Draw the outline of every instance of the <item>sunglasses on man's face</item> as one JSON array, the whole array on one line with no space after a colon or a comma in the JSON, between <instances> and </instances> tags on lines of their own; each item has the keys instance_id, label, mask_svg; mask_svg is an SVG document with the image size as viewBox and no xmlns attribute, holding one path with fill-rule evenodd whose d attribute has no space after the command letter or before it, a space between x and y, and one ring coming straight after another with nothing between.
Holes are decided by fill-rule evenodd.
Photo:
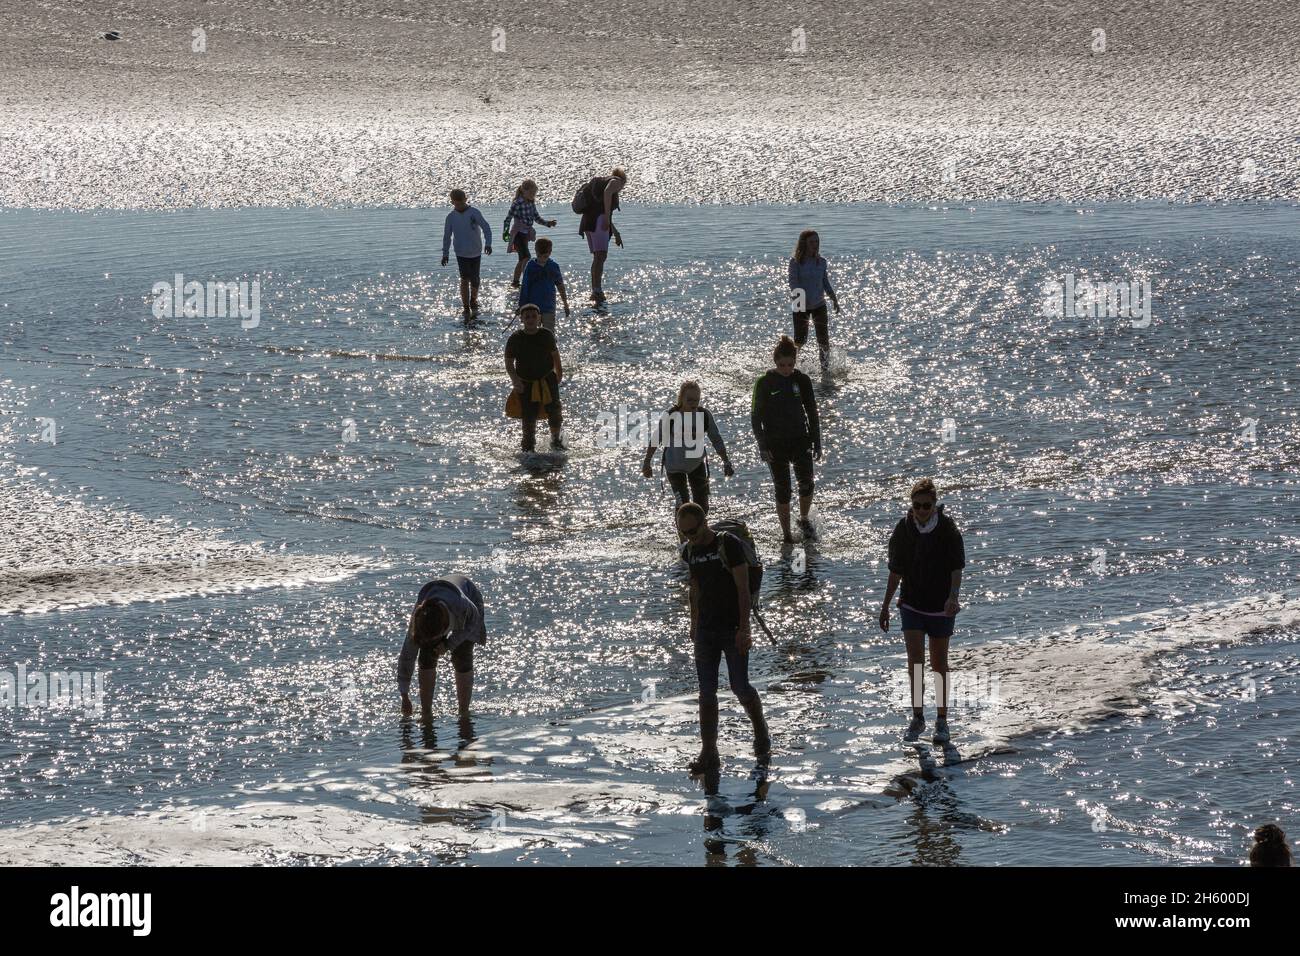
<instances>
[{"instance_id":1,"label":"sunglasses on man's face","mask_svg":"<svg viewBox=\"0 0 1300 956\"><path fill-rule=\"evenodd\" d=\"M914 500L912 503L912 507L917 510L931 510L935 505L935 501L918 501Z\"/></svg>"}]
</instances>

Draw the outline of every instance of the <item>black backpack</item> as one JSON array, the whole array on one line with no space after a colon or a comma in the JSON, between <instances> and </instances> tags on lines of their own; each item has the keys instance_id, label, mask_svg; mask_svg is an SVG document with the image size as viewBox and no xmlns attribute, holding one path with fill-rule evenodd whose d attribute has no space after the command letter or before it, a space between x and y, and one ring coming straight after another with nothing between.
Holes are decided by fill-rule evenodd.
<instances>
[{"instance_id":1,"label":"black backpack","mask_svg":"<svg viewBox=\"0 0 1300 956\"><path fill-rule=\"evenodd\" d=\"M574 213L581 214L585 212L590 200L588 185L583 185L575 194L571 204L571 208Z\"/></svg>"},{"instance_id":2,"label":"black backpack","mask_svg":"<svg viewBox=\"0 0 1300 956\"><path fill-rule=\"evenodd\" d=\"M578 189L571 204L571 208L574 213L583 214L590 208L593 203L592 186L601 177L595 177L587 182Z\"/></svg>"},{"instance_id":3,"label":"black backpack","mask_svg":"<svg viewBox=\"0 0 1300 956\"><path fill-rule=\"evenodd\" d=\"M714 533L721 536L730 536L740 543L744 559L747 563L748 569L751 609L757 607L764 569L751 533L744 522L738 519L723 519L709 526ZM683 543L681 553L682 560L689 563L690 543Z\"/></svg>"},{"instance_id":4,"label":"black backpack","mask_svg":"<svg viewBox=\"0 0 1300 956\"><path fill-rule=\"evenodd\" d=\"M598 211L603 210L603 202L604 192L613 176L596 176L579 188L571 203L571 209L575 214L585 215L594 208ZM620 208L618 195L615 195L612 204L612 209L616 210Z\"/></svg>"}]
</instances>

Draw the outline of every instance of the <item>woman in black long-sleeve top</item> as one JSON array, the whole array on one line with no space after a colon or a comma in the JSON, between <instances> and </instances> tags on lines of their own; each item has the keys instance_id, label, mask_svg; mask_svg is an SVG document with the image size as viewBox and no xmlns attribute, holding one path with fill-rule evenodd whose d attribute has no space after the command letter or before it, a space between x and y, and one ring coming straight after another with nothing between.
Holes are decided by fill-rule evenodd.
<instances>
[{"instance_id":1,"label":"woman in black long-sleeve top","mask_svg":"<svg viewBox=\"0 0 1300 956\"><path fill-rule=\"evenodd\" d=\"M801 528L806 539L813 538L813 530L808 518L814 488L813 459L821 457L821 437L819 419L811 381L807 375L796 369L797 347L789 337L783 335L773 354L775 366L756 381L752 395L751 425L763 460L768 463L773 476L778 513L784 540L791 541L790 506L792 494L790 470L792 464L798 482Z\"/></svg>"}]
</instances>

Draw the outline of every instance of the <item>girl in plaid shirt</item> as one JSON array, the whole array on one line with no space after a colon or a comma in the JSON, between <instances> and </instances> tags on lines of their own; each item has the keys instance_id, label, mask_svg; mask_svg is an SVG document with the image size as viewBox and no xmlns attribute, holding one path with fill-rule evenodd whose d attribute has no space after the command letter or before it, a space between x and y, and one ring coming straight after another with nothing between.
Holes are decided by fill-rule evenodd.
<instances>
[{"instance_id":1,"label":"girl in plaid shirt","mask_svg":"<svg viewBox=\"0 0 1300 956\"><path fill-rule=\"evenodd\" d=\"M517 252L518 257L511 285L518 289L523 269L530 257L528 242L535 238L534 223L543 224L549 228L556 226L556 220L545 220L536 209L537 184L532 179L525 179L517 190L514 200L506 217L503 228L503 239L507 244L507 251L512 249Z\"/></svg>"}]
</instances>

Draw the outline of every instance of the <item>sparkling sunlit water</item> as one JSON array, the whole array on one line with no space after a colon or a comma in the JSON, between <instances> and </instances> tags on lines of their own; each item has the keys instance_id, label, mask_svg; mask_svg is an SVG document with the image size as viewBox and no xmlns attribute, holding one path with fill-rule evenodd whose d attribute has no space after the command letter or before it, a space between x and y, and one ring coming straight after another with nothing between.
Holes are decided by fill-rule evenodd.
<instances>
[{"instance_id":1,"label":"sparkling sunlit water","mask_svg":"<svg viewBox=\"0 0 1300 956\"><path fill-rule=\"evenodd\" d=\"M1299 728L1298 542L1300 212L1279 206L828 206L627 209L624 248L611 253L608 311L585 305L587 257L568 215L552 233L576 309L560 326L569 455L520 457L516 424L504 418L509 255L484 259L483 314L468 328L460 319L453 272L436 264L443 210L7 213L0 221L0 461L0 668L109 670L106 713L0 709L0 824L148 812L205 860L237 821L265 841L242 858L394 860L879 863L1124 863L1238 860L1249 828L1295 813L1291 737ZM686 376L698 378L738 465L735 479L713 472L714 513L748 520L768 564L763 606L780 645L755 650L750 675L764 693L777 746L770 774L755 774L740 710L724 696L724 780L712 802L681 770L696 745L683 578L669 529L670 492L640 475L640 448L599 446L599 413L664 407ZM999 709L954 714L958 755L902 747L901 641L874 625L884 582L884 546L912 479L931 474L965 533L969 563L953 665L1001 684ZM780 547L769 482L748 434L748 391L789 322L782 287L794 236L815 225L845 311L832 317L833 371L815 377L827 441L817 485L820 541ZM459 726L445 681L433 733L403 730L397 718L393 661L419 584L449 569L469 572L487 594L490 644L478 652L474 723ZM260 325L244 330L237 318L154 318L150 287L174 277L260 281ZM1042 284L1066 277L1151 281L1153 319L1045 317Z\"/></svg>"}]
</instances>

